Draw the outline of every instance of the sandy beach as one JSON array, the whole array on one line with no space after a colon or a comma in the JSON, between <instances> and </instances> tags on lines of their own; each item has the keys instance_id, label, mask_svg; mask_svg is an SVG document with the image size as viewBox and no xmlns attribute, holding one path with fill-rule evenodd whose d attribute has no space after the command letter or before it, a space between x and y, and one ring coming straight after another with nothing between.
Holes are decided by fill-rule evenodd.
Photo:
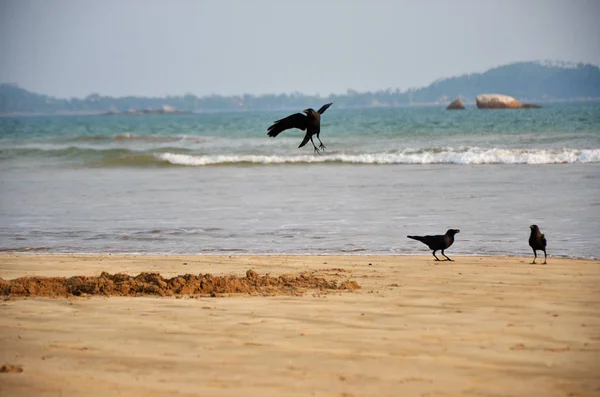
<instances>
[{"instance_id":1,"label":"sandy beach","mask_svg":"<svg viewBox=\"0 0 600 397\"><path fill-rule=\"evenodd\" d=\"M547 265L530 265L531 258L485 257L453 257L456 262L434 262L431 256L166 256L1 254L0 277L7 281L23 277L99 276L102 272L134 274L153 271L167 278L188 273L244 276L248 270L270 276L308 274L338 283L356 281L361 289L342 290L308 289L291 294L226 294L215 297L186 295L160 296L7 297L0 305L0 365L14 366L23 372L0 373L0 396L378 396L600 396L600 261L549 258Z\"/></svg>"}]
</instances>

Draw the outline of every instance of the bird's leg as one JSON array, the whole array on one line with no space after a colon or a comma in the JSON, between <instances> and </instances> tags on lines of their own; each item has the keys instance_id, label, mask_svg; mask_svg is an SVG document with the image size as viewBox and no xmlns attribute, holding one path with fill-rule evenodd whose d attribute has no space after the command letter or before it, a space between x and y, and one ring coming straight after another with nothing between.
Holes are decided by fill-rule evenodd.
<instances>
[{"instance_id":1,"label":"bird's leg","mask_svg":"<svg viewBox=\"0 0 600 397\"><path fill-rule=\"evenodd\" d=\"M320 152L318 148L316 146L313 140L312 135L310 138L311 142L313 145L315 153L321 154L320 153Z\"/></svg>"},{"instance_id":2,"label":"bird's leg","mask_svg":"<svg viewBox=\"0 0 600 397\"><path fill-rule=\"evenodd\" d=\"M537 255L535 249L533 249L534 255L534 260L533 258L532 264L533 264L537 263L535 262L537 258Z\"/></svg>"},{"instance_id":3,"label":"bird's leg","mask_svg":"<svg viewBox=\"0 0 600 397\"><path fill-rule=\"evenodd\" d=\"M322 142L319 137L318 135L317 137L320 143L320 146L319 146L322 150L326 149L326 147Z\"/></svg>"},{"instance_id":4,"label":"bird's leg","mask_svg":"<svg viewBox=\"0 0 600 397\"><path fill-rule=\"evenodd\" d=\"M542 264L544 264L548 263L546 262L547 254L546 256L546 251L544 248L544 255L545 255L544 259L544 263Z\"/></svg>"},{"instance_id":5,"label":"bird's leg","mask_svg":"<svg viewBox=\"0 0 600 397\"><path fill-rule=\"evenodd\" d=\"M436 261L440 261L440 260L435 254L435 252L438 250L434 250L433 253L432 253L435 258Z\"/></svg>"},{"instance_id":6,"label":"bird's leg","mask_svg":"<svg viewBox=\"0 0 600 397\"><path fill-rule=\"evenodd\" d=\"M444 254L444 250L441 250L442 255L447 258L448 261L453 261L452 259L448 257Z\"/></svg>"}]
</instances>

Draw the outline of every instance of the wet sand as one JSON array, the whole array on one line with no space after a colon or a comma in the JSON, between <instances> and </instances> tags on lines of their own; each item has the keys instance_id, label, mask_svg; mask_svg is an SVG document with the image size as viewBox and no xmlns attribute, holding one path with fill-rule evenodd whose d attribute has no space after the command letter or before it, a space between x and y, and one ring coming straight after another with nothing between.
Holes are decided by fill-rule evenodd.
<instances>
[{"instance_id":1,"label":"wet sand","mask_svg":"<svg viewBox=\"0 0 600 397\"><path fill-rule=\"evenodd\" d=\"M23 369L0 372L0 395L39 396L374 396L600 396L600 261L550 258L547 265L530 265L531 258L481 257L453 257L456 262L434 262L430 256L182 256L56 255L5 255L0 255L0 277L7 281L22 277L100 276L102 272L136 275L152 271L167 279L184 274L245 277L250 269L258 275L295 277L303 273L337 284L356 280L361 289L338 290L325 288L282 289L270 294L253 293L208 295L175 293L171 296L115 296L97 295L45 297L11 297L0 304L0 366Z\"/></svg>"}]
</instances>

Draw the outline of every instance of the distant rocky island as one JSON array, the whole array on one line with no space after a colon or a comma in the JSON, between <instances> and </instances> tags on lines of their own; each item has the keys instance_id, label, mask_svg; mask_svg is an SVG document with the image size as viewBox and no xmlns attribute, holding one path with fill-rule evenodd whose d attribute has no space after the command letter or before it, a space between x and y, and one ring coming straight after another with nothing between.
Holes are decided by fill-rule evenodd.
<instances>
[{"instance_id":1,"label":"distant rocky island","mask_svg":"<svg viewBox=\"0 0 600 397\"><path fill-rule=\"evenodd\" d=\"M528 103L522 103L516 99L514 97L502 94L483 94L476 97L476 107L479 109L534 109L541 108L540 105ZM455 99L445 108L448 110L464 110L465 107L460 99Z\"/></svg>"},{"instance_id":2,"label":"distant rocky island","mask_svg":"<svg viewBox=\"0 0 600 397\"><path fill-rule=\"evenodd\" d=\"M477 105L476 97L498 92L518 99L522 107L534 107L542 103L563 101L600 100L600 69L596 65L559 62L536 62L514 63L490 69L483 73L474 73L437 80L426 87L404 90L390 89L373 92L358 92L350 89L344 94L324 97L297 93L287 94L252 95L248 94L229 96L212 95L201 97L191 94L163 97L113 97L93 94L83 98L62 99L31 92L12 84L0 84L0 114L181 114L196 112L267 110L294 110L317 106L325 102L335 102L337 108L363 108L417 106L446 106L454 99L460 100L460 106Z\"/></svg>"},{"instance_id":3,"label":"distant rocky island","mask_svg":"<svg viewBox=\"0 0 600 397\"><path fill-rule=\"evenodd\" d=\"M536 108L540 108L540 106L535 104L523 104L511 96L500 94L484 94L476 96L476 104L477 108L482 109L505 109Z\"/></svg>"}]
</instances>

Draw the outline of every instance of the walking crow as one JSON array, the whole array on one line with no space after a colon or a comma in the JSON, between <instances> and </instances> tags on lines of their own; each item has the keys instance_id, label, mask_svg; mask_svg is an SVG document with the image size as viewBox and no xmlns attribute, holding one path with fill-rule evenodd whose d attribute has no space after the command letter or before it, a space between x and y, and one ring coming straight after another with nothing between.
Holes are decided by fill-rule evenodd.
<instances>
[{"instance_id":1,"label":"walking crow","mask_svg":"<svg viewBox=\"0 0 600 397\"><path fill-rule=\"evenodd\" d=\"M436 251L441 250L442 255L447 258L448 261L454 261L448 257L444 254L444 250L448 248L453 244L454 240L454 235L461 231L457 229L449 229L445 235L423 236L406 236L409 238L420 241L427 245L433 251L433 255L436 261L439 261L439 258L435 255Z\"/></svg>"}]
</instances>

